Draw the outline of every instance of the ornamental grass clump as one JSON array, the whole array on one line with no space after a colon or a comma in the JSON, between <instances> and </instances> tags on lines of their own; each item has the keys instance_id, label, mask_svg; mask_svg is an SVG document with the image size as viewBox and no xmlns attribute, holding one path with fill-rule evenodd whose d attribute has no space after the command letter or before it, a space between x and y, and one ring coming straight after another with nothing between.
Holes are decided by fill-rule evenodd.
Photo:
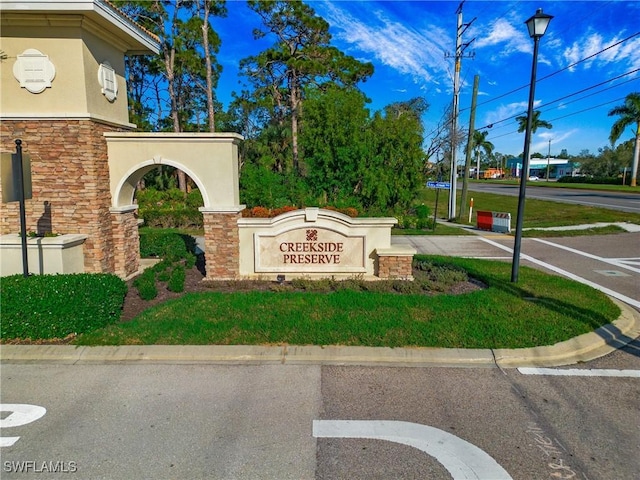
<instances>
[{"instance_id":1,"label":"ornamental grass clump","mask_svg":"<svg viewBox=\"0 0 640 480\"><path fill-rule=\"evenodd\" d=\"M16 275L3 278L0 298L2 307L2 321L0 325L0 336L3 340L12 339L41 339L64 338L70 335L89 332L117 322L120 316L127 289L126 283L117 276L110 274L67 274L63 275L38 275L27 277Z\"/></svg>"}]
</instances>

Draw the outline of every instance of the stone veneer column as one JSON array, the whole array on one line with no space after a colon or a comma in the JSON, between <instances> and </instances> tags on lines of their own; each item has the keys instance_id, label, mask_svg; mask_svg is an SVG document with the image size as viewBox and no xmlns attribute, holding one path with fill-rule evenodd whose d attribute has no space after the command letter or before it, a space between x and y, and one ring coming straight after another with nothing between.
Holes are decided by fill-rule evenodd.
<instances>
[{"instance_id":1,"label":"stone veneer column","mask_svg":"<svg viewBox=\"0 0 640 480\"><path fill-rule=\"evenodd\" d=\"M23 153L31 156L33 198L26 201L27 231L36 231L40 228L62 234L86 234L87 238L84 248L84 258L85 272L114 272L114 247L112 235L111 200L107 147L103 132L127 130L92 120L55 120L27 119L23 120L3 120L0 124L1 143L0 147L3 152L15 152L15 139L22 139ZM10 203L1 205L0 234L17 233L20 227L18 203Z\"/></svg>"},{"instance_id":2,"label":"stone veneer column","mask_svg":"<svg viewBox=\"0 0 640 480\"><path fill-rule=\"evenodd\" d=\"M238 221L241 217L240 211L245 207L241 207L239 211L206 211L202 209L204 225L205 249L206 280L233 280L239 278L239 263L240 259Z\"/></svg>"},{"instance_id":3,"label":"stone veneer column","mask_svg":"<svg viewBox=\"0 0 640 480\"><path fill-rule=\"evenodd\" d=\"M114 251L114 273L124 279L128 279L138 273L140 266L140 253L138 227L138 218L135 216L136 206L122 209L111 208Z\"/></svg>"},{"instance_id":4,"label":"stone veneer column","mask_svg":"<svg viewBox=\"0 0 640 480\"><path fill-rule=\"evenodd\" d=\"M378 272L377 276L382 279L398 279L413 280L412 267L413 256L417 253L416 250L410 247L398 246L393 246L389 248L379 249L376 250L378 258Z\"/></svg>"}]
</instances>

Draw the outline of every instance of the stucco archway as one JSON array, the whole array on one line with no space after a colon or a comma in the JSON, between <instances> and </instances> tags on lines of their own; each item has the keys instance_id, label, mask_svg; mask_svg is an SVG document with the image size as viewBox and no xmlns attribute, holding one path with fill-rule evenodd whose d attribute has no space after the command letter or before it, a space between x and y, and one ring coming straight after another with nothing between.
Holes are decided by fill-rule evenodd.
<instances>
[{"instance_id":1,"label":"stucco archway","mask_svg":"<svg viewBox=\"0 0 640 480\"><path fill-rule=\"evenodd\" d=\"M203 213L205 236L205 255L207 262L207 278L234 279L238 274L239 247L237 221L244 206L239 204L238 146L243 137L234 133L105 133L108 155L111 201L112 226L116 243L121 247L116 255L116 273L126 277L133 275L138 271L139 259L139 246L136 220L134 213L137 207L133 203L136 185L145 173L160 165L173 166L183 171L196 183L203 197Z\"/></svg>"},{"instance_id":2,"label":"stucco archway","mask_svg":"<svg viewBox=\"0 0 640 480\"><path fill-rule=\"evenodd\" d=\"M126 208L132 205L136 183L146 172L160 165L168 165L178 168L191 177L201 190L205 211L228 211L239 207L238 157L238 145L243 137L234 133L104 133L107 143L112 207L116 209Z\"/></svg>"}]
</instances>

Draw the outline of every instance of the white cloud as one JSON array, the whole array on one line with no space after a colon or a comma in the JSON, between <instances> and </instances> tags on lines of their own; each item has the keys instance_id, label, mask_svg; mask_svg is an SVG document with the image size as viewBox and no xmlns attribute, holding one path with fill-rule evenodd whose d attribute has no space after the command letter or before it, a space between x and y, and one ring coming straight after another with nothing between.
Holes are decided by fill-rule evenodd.
<instances>
[{"instance_id":1,"label":"white cloud","mask_svg":"<svg viewBox=\"0 0 640 480\"><path fill-rule=\"evenodd\" d=\"M580 131L577 129L573 129L565 131L555 131L542 129L538 129L531 146L532 151L544 152L548 152L549 146L549 140L551 140L551 146L553 151L554 145L562 145L564 141L570 138Z\"/></svg>"},{"instance_id":2,"label":"white cloud","mask_svg":"<svg viewBox=\"0 0 640 480\"><path fill-rule=\"evenodd\" d=\"M337 33L334 37L348 44L354 49L370 54L375 60L405 75L410 75L418 84L426 81L443 80L447 77L447 63L445 53L453 43L446 31L436 26L431 26L422 31L415 29L389 18L382 11L370 11L365 21L355 17L345 9L326 1L323 5L326 10L323 15Z\"/></svg>"},{"instance_id":3,"label":"white cloud","mask_svg":"<svg viewBox=\"0 0 640 480\"><path fill-rule=\"evenodd\" d=\"M473 44L475 48L493 47L500 46L499 56L507 56L515 52L526 53L532 52L532 42L522 28L517 28L510 22L502 17L489 24L489 28L487 32L478 32L479 38Z\"/></svg>"},{"instance_id":4,"label":"white cloud","mask_svg":"<svg viewBox=\"0 0 640 480\"><path fill-rule=\"evenodd\" d=\"M525 101L522 102L515 102L500 106L494 110L486 114L483 121L488 125L495 125L496 128L501 128L504 126L509 126L513 127L513 123L516 121L510 117L525 115L529 104ZM540 105L542 101L536 100L534 103L534 108Z\"/></svg>"},{"instance_id":5,"label":"white cloud","mask_svg":"<svg viewBox=\"0 0 640 480\"><path fill-rule=\"evenodd\" d=\"M593 66L602 66L608 64L616 64L621 65L623 69L634 68L640 68L640 37L634 37L612 48L606 48L619 42L628 36L623 33L621 33L611 38L605 38L598 32L591 31L569 46L565 48L562 54L562 59L568 66L588 57L593 56L593 58L581 63L580 67L584 69L589 69ZM579 67L575 66L570 69L572 71Z\"/></svg>"}]
</instances>

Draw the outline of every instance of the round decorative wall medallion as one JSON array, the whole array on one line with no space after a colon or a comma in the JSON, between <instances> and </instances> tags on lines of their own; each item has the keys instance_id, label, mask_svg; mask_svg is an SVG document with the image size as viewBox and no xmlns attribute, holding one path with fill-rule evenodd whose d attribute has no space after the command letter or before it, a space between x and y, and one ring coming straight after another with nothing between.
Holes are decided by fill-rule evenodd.
<instances>
[{"instance_id":1,"label":"round decorative wall medallion","mask_svg":"<svg viewBox=\"0 0 640 480\"><path fill-rule=\"evenodd\" d=\"M56 74L55 67L47 55L35 49L28 49L18 56L13 68L13 73L22 88L26 88L30 93L39 93L52 86L52 82Z\"/></svg>"}]
</instances>

